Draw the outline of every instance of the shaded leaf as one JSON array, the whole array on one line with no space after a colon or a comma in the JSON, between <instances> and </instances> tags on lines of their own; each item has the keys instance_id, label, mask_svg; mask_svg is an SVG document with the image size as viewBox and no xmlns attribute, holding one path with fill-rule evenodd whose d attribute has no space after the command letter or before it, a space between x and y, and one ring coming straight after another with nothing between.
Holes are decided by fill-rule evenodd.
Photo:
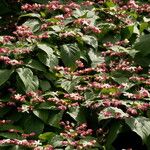
<instances>
[{"instance_id":1,"label":"shaded leaf","mask_svg":"<svg viewBox=\"0 0 150 150\"><path fill-rule=\"evenodd\" d=\"M65 66L70 67L73 69L76 68L75 61L79 59L80 57L80 51L77 45L78 44L65 44L61 46L61 57L65 65Z\"/></svg>"},{"instance_id":2,"label":"shaded leaf","mask_svg":"<svg viewBox=\"0 0 150 150\"><path fill-rule=\"evenodd\" d=\"M63 147L62 143L63 139L63 137L59 135L54 136L51 140L50 143L51 144L55 147Z\"/></svg>"},{"instance_id":3,"label":"shaded leaf","mask_svg":"<svg viewBox=\"0 0 150 150\"><path fill-rule=\"evenodd\" d=\"M73 91L75 86L80 82L80 78L73 78L72 80L66 79L59 79L61 80L57 81L61 83L61 87L68 92L72 92Z\"/></svg>"},{"instance_id":4,"label":"shaded leaf","mask_svg":"<svg viewBox=\"0 0 150 150\"><path fill-rule=\"evenodd\" d=\"M16 69L16 70L20 78L24 85L24 91L29 92L30 91L34 91L38 89L39 83L37 76L34 76L32 71L28 68L20 68Z\"/></svg>"},{"instance_id":5,"label":"shaded leaf","mask_svg":"<svg viewBox=\"0 0 150 150\"><path fill-rule=\"evenodd\" d=\"M46 91L50 89L51 87L50 83L48 81L44 80L40 80L40 86L43 91Z\"/></svg>"},{"instance_id":6,"label":"shaded leaf","mask_svg":"<svg viewBox=\"0 0 150 150\"><path fill-rule=\"evenodd\" d=\"M54 56L53 49L50 47L51 46L46 43L40 43L36 45L39 46L37 47L43 51L41 52L39 52L38 55L39 60L44 64L52 69L56 66L58 65L58 58L56 56L55 54Z\"/></svg>"},{"instance_id":7,"label":"shaded leaf","mask_svg":"<svg viewBox=\"0 0 150 150\"><path fill-rule=\"evenodd\" d=\"M109 130L109 132L107 136L106 144L104 145L106 145L106 149L109 150L114 150L111 148L113 148L112 144L115 140L116 139L118 134L119 134L120 131L122 126L121 126L120 122L116 121L115 123L114 121Z\"/></svg>"},{"instance_id":8,"label":"shaded leaf","mask_svg":"<svg viewBox=\"0 0 150 150\"><path fill-rule=\"evenodd\" d=\"M145 56L149 54L150 54L149 48L150 46L150 34L142 36L141 36L137 42L135 43L134 48L135 49L140 52L143 56Z\"/></svg>"},{"instance_id":9,"label":"shaded leaf","mask_svg":"<svg viewBox=\"0 0 150 150\"><path fill-rule=\"evenodd\" d=\"M11 124L4 124L2 125L1 126L0 131L6 131L11 129L18 130L18 132L23 133L23 131L21 127Z\"/></svg>"},{"instance_id":10,"label":"shaded leaf","mask_svg":"<svg viewBox=\"0 0 150 150\"><path fill-rule=\"evenodd\" d=\"M82 36L83 41L87 44L91 46L96 49L98 48L98 41L96 37L88 35L83 35L85 36Z\"/></svg>"},{"instance_id":11,"label":"shaded leaf","mask_svg":"<svg viewBox=\"0 0 150 150\"><path fill-rule=\"evenodd\" d=\"M79 107L73 107L69 108L68 114L75 120L79 123L85 123L86 121L86 114L83 108Z\"/></svg>"},{"instance_id":12,"label":"shaded leaf","mask_svg":"<svg viewBox=\"0 0 150 150\"><path fill-rule=\"evenodd\" d=\"M0 72L0 86L6 82L10 77L13 72L13 70L3 69L1 69Z\"/></svg>"},{"instance_id":13,"label":"shaded leaf","mask_svg":"<svg viewBox=\"0 0 150 150\"><path fill-rule=\"evenodd\" d=\"M90 58L92 63L91 66L94 67L95 67L99 64L103 63L104 61L104 59L101 55L100 57L100 53L97 52L91 49L90 49L88 53L88 54Z\"/></svg>"},{"instance_id":14,"label":"shaded leaf","mask_svg":"<svg viewBox=\"0 0 150 150\"><path fill-rule=\"evenodd\" d=\"M45 110L34 110L33 113L39 118L46 123L47 123L49 115L49 111Z\"/></svg>"},{"instance_id":15,"label":"shaded leaf","mask_svg":"<svg viewBox=\"0 0 150 150\"><path fill-rule=\"evenodd\" d=\"M37 19L29 19L31 20L27 20L23 25L30 27L30 29L34 32L38 31L40 28L40 21ZM39 14L37 14L35 15L34 13L34 18L35 17L37 17L38 16L39 18ZM31 14L29 15L30 17L31 15ZM32 15L33 15L33 14L32 14Z\"/></svg>"},{"instance_id":16,"label":"shaded leaf","mask_svg":"<svg viewBox=\"0 0 150 150\"><path fill-rule=\"evenodd\" d=\"M125 120L126 124L130 127L132 131L136 132L142 139L144 143L148 140L147 139L150 135L150 119L143 117L139 117L135 118L131 117L130 118L126 118Z\"/></svg>"},{"instance_id":17,"label":"shaded leaf","mask_svg":"<svg viewBox=\"0 0 150 150\"><path fill-rule=\"evenodd\" d=\"M41 120L36 117L32 115L27 116L29 117L24 118L23 123L24 129L26 133L30 133L35 132L37 134L41 134L42 133L44 128L44 124Z\"/></svg>"},{"instance_id":18,"label":"shaded leaf","mask_svg":"<svg viewBox=\"0 0 150 150\"><path fill-rule=\"evenodd\" d=\"M19 134L15 133L3 132L1 132L0 135L0 137L3 137L9 139L17 139L21 140L22 138Z\"/></svg>"},{"instance_id":19,"label":"shaded leaf","mask_svg":"<svg viewBox=\"0 0 150 150\"><path fill-rule=\"evenodd\" d=\"M46 67L40 62L36 60L32 59L29 60L25 62L27 63L25 64L26 66L31 68L34 69L41 71L46 72Z\"/></svg>"},{"instance_id":20,"label":"shaded leaf","mask_svg":"<svg viewBox=\"0 0 150 150\"><path fill-rule=\"evenodd\" d=\"M60 121L62 118L64 112L62 111L58 112L54 111L50 113L49 117L48 124L54 127L59 127L60 125L60 123L59 125Z\"/></svg>"}]
</instances>

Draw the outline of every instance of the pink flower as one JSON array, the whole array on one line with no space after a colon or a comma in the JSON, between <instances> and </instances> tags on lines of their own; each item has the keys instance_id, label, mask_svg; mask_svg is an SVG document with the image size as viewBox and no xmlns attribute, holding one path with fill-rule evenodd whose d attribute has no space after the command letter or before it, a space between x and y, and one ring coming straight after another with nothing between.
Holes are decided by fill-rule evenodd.
<instances>
[{"instance_id":1,"label":"pink flower","mask_svg":"<svg viewBox=\"0 0 150 150\"><path fill-rule=\"evenodd\" d=\"M127 113L129 113L131 115L137 115L138 113L136 109L134 108L129 108L127 109Z\"/></svg>"},{"instance_id":2,"label":"pink flower","mask_svg":"<svg viewBox=\"0 0 150 150\"><path fill-rule=\"evenodd\" d=\"M129 0L128 4L127 2L128 6L128 7L132 8L136 8L137 9L139 7L135 2L134 0Z\"/></svg>"},{"instance_id":3,"label":"pink flower","mask_svg":"<svg viewBox=\"0 0 150 150\"><path fill-rule=\"evenodd\" d=\"M84 6L90 6L94 4L94 2L90 1L87 1L80 3Z\"/></svg>"},{"instance_id":4,"label":"pink flower","mask_svg":"<svg viewBox=\"0 0 150 150\"><path fill-rule=\"evenodd\" d=\"M150 95L149 91L142 87L141 88L139 92L139 94L143 97L150 97Z\"/></svg>"},{"instance_id":5,"label":"pink flower","mask_svg":"<svg viewBox=\"0 0 150 150\"><path fill-rule=\"evenodd\" d=\"M79 68L83 68L84 66L84 65L80 60L76 60L76 63Z\"/></svg>"}]
</instances>

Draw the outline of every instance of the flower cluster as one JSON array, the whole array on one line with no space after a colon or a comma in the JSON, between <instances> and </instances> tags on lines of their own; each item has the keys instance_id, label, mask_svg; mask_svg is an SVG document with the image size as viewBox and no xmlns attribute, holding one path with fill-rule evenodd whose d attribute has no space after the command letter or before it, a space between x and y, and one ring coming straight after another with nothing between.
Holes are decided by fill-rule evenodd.
<instances>
[{"instance_id":1,"label":"flower cluster","mask_svg":"<svg viewBox=\"0 0 150 150\"><path fill-rule=\"evenodd\" d=\"M18 65L22 65L23 63L23 61L21 60L11 59L7 56L0 56L0 61L4 62L4 64L9 65L13 65L11 66Z\"/></svg>"},{"instance_id":2,"label":"flower cluster","mask_svg":"<svg viewBox=\"0 0 150 150\"><path fill-rule=\"evenodd\" d=\"M13 32L18 38L23 39L29 38L30 39L44 39L49 37L49 36L46 32L41 35L35 35L32 31L29 26L21 25L23 26L18 26L16 27L16 31Z\"/></svg>"},{"instance_id":3,"label":"flower cluster","mask_svg":"<svg viewBox=\"0 0 150 150\"><path fill-rule=\"evenodd\" d=\"M72 96L71 98L67 96L70 96L67 94L65 94L64 98L68 98L68 100L66 99L60 99L56 97L52 98L48 98L47 101L52 102L55 104L57 109L60 110L66 110L68 108L79 106L78 99L80 101L81 96L80 98L79 96L76 98ZM69 101L72 100L74 101Z\"/></svg>"},{"instance_id":4,"label":"flower cluster","mask_svg":"<svg viewBox=\"0 0 150 150\"><path fill-rule=\"evenodd\" d=\"M2 37L4 38L1 40L0 41L1 44L5 44L10 42L16 39L14 38L16 37L6 35Z\"/></svg>"},{"instance_id":5,"label":"flower cluster","mask_svg":"<svg viewBox=\"0 0 150 150\"><path fill-rule=\"evenodd\" d=\"M67 146L69 145L73 147L73 148L80 149L87 149L91 147L94 147L96 142L96 140L92 140L92 139L88 141L86 141L86 137L90 135L92 135L92 129L87 129L87 124L84 123L79 126L75 127L68 121L64 122L60 122L62 123L60 124L64 126L64 132L59 134L64 138L64 141L62 143L63 146ZM74 140L78 137L79 138L83 138L83 142L82 140ZM85 142L84 140L85 137Z\"/></svg>"},{"instance_id":6,"label":"flower cluster","mask_svg":"<svg viewBox=\"0 0 150 150\"><path fill-rule=\"evenodd\" d=\"M32 140L24 140L10 139L3 139L5 140L0 140L0 143L1 145L6 144L18 145L27 147L32 148L34 148L38 146L39 145L41 145L40 141Z\"/></svg>"}]
</instances>

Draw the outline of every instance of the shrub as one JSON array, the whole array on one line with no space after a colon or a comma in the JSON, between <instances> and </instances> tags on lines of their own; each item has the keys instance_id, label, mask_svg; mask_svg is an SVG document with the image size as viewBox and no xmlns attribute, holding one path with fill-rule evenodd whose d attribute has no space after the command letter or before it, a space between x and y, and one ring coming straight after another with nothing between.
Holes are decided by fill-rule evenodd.
<instances>
[{"instance_id":1,"label":"shrub","mask_svg":"<svg viewBox=\"0 0 150 150\"><path fill-rule=\"evenodd\" d=\"M149 149L150 132L150 121L149 117L150 99L149 86L150 88L149 69L150 59L149 42L150 38L149 31L149 21L150 5L145 2L131 0L127 2L114 0L106 1L101 0L96 2L89 1L77 3L73 2L64 3L57 1L53 1L46 3L40 3L26 4L22 5L22 14L18 19L18 23L12 36L8 35L0 36L0 122L1 126L0 131L0 137L1 149L11 149L18 150L27 149L42 150L63 149L67 150L80 149L95 150L104 149L108 150L128 148L137 149ZM122 138L127 138L126 143Z\"/></svg>"}]
</instances>

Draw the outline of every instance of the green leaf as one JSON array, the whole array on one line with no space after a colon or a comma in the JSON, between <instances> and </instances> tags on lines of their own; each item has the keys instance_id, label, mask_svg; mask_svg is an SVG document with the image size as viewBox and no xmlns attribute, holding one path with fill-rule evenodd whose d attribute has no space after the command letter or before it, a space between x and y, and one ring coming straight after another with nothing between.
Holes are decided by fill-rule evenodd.
<instances>
[{"instance_id":1,"label":"green leaf","mask_svg":"<svg viewBox=\"0 0 150 150\"><path fill-rule=\"evenodd\" d=\"M58 58L56 56L55 54L54 56L53 49L50 47L51 46L46 43L40 43L36 45L39 46L37 47L43 51L41 52L39 52L38 55L39 60L44 64L52 69L56 66L58 65Z\"/></svg>"},{"instance_id":2,"label":"green leaf","mask_svg":"<svg viewBox=\"0 0 150 150\"><path fill-rule=\"evenodd\" d=\"M115 123L114 121L109 130L109 132L107 136L106 142L105 146L106 144L106 149L108 150L112 150L112 146L113 148L112 143L114 142L118 135L120 131L122 126L121 126L120 122L116 121Z\"/></svg>"},{"instance_id":3,"label":"green leaf","mask_svg":"<svg viewBox=\"0 0 150 150\"><path fill-rule=\"evenodd\" d=\"M85 101L90 101L96 98L97 98L97 94L96 96L93 91L89 91L91 92L85 92L84 94L84 98L87 100Z\"/></svg>"},{"instance_id":4,"label":"green leaf","mask_svg":"<svg viewBox=\"0 0 150 150\"><path fill-rule=\"evenodd\" d=\"M63 147L62 143L63 139L63 137L59 135L57 135L53 137L49 143L55 147L53 148L58 147ZM57 149L56 148L56 150L57 150ZM61 150L61 149L60 148L60 150Z\"/></svg>"},{"instance_id":5,"label":"green leaf","mask_svg":"<svg viewBox=\"0 0 150 150\"><path fill-rule=\"evenodd\" d=\"M77 45L78 44L65 44L61 46L61 57L65 65L65 66L70 67L73 69L75 69L76 68L75 61L79 59L80 57L80 51Z\"/></svg>"},{"instance_id":6,"label":"green leaf","mask_svg":"<svg viewBox=\"0 0 150 150\"><path fill-rule=\"evenodd\" d=\"M131 118L126 118L125 120L126 124L130 127L132 131L136 132L142 139L145 144L147 140L147 139L150 135L150 119L144 117L140 117L136 118L130 117Z\"/></svg>"},{"instance_id":7,"label":"green leaf","mask_svg":"<svg viewBox=\"0 0 150 150\"><path fill-rule=\"evenodd\" d=\"M46 123L48 122L49 115L49 111L47 110L34 110L33 113L39 118Z\"/></svg>"},{"instance_id":8,"label":"green leaf","mask_svg":"<svg viewBox=\"0 0 150 150\"><path fill-rule=\"evenodd\" d=\"M141 33L146 29L148 28L148 22L142 22L140 25L140 31Z\"/></svg>"},{"instance_id":9,"label":"green leaf","mask_svg":"<svg viewBox=\"0 0 150 150\"><path fill-rule=\"evenodd\" d=\"M149 143L150 139L150 136L148 136L147 141L145 143L147 147L147 150L150 150L150 141Z\"/></svg>"},{"instance_id":10,"label":"green leaf","mask_svg":"<svg viewBox=\"0 0 150 150\"><path fill-rule=\"evenodd\" d=\"M6 82L10 77L14 70L2 69L0 71L0 86Z\"/></svg>"},{"instance_id":11,"label":"green leaf","mask_svg":"<svg viewBox=\"0 0 150 150\"><path fill-rule=\"evenodd\" d=\"M38 31L40 28L40 23L39 19L29 19L31 20L27 20L23 25L30 27L30 29L34 32ZM33 15L33 14L32 13L32 15ZM36 16L37 18L37 15Z\"/></svg>"},{"instance_id":12,"label":"green leaf","mask_svg":"<svg viewBox=\"0 0 150 150\"><path fill-rule=\"evenodd\" d=\"M134 26L132 25L128 25L130 26L126 26L126 27L122 29L121 34L122 38L125 39L127 38L128 40L132 35L134 30Z\"/></svg>"},{"instance_id":13,"label":"green leaf","mask_svg":"<svg viewBox=\"0 0 150 150\"><path fill-rule=\"evenodd\" d=\"M114 4L112 0L110 0L106 2L105 5L110 8L115 6L115 2Z\"/></svg>"},{"instance_id":14,"label":"green leaf","mask_svg":"<svg viewBox=\"0 0 150 150\"><path fill-rule=\"evenodd\" d=\"M80 107L73 107L69 108L68 114L76 121L79 123L85 123L86 121L86 115L84 109Z\"/></svg>"},{"instance_id":15,"label":"green leaf","mask_svg":"<svg viewBox=\"0 0 150 150\"><path fill-rule=\"evenodd\" d=\"M78 18L84 15L85 13L82 11L78 9L75 9L73 12L73 16L76 18Z\"/></svg>"},{"instance_id":16,"label":"green leaf","mask_svg":"<svg viewBox=\"0 0 150 150\"><path fill-rule=\"evenodd\" d=\"M150 46L150 34L142 36L141 36L137 42L135 43L134 48L135 49L140 52L143 56L148 56L146 55L150 54L149 48Z\"/></svg>"},{"instance_id":17,"label":"green leaf","mask_svg":"<svg viewBox=\"0 0 150 150\"><path fill-rule=\"evenodd\" d=\"M3 137L9 139L17 139L22 140L22 138L19 134L15 133L1 132L0 135L0 137Z\"/></svg>"},{"instance_id":18,"label":"green leaf","mask_svg":"<svg viewBox=\"0 0 150 150\"><path fill-rule=\"evenodd\" d=\"M95 67L99 64L103 63L104 62L104 58L99 55L101 54L97 52L91 49L90 49L88 53L89 56L92 62L91 66L94 67Z\"/></svg>"},{"instance_id":19,"label":"green leaf","mask_svg":"<svg viewBox=\"0 0 150 150\"><path fill-rule=\"evenodd\" d=\"M113 46L112 45L111 50L112 50L116 52L124 52L131 56L133 58L134 58L136 53L137 53L139 52L134 49L129 49L125 48L122 46L115 46L117 45Z\"/></svg>"},{"instance_id":20,"label":"green leaf","mask_svg":"<svg viewBox=\"0 0 150 150\"><path fill-rule=\"evenodd\" d=\"M45 43L39 43L38 42L37 47L43 51L48 55L53 53L53 50L49 44Z\"/></svg>"},{"instance_id":21,"label":"green leaf","mask_svg":"<svg viewBox=\"0 0 150 150\"><path fill-rule=\"evenodd\" d=\"M11 113L7 114L6 119L11 120L14 122L16 122L22 117L22 113L18 112L17 110L13 110L13 113L11 110Z\"/></svg>"},{"instance_id":22,"label":"green leaf","mask_svg":"<svg viewBox=\"0 0 150 150\"><path fill-rule=\"evenodd\" d=\"M38 61L33 59L28 59L30 60L27 60L25 64L26 66L31 68L34 69L41 71L46 72L46 68L42 63Z\"/></svg>"},{"instance_id":23,"label":"green leaf","mask_svg":"<svg viewBox=\"0 0 150 150\"><path fill-rule=\"evenodd\" d=\"M29 115L25 117L23 121L23 126L26 133L36 132L34 133L38 134L41 134L43 131L44 127L44 123L39 119L35 116L31 115Z\"/></svg>"},{"instance_id":24,"label":"green leaf","mask_svg":"<svg viewBox=\"0 0 150 150\"><path fill-rule=\"evenodd\" d=\"M113 94L119 92L119 89L115 87L111 87L113 88L103 88L101 91L102 94Z\"/></svg>"},{"instance_id":25,"label":"green leaf","mask_svg":"<svg viewBox=\"0 0 150 150\"><path fill-rule=\"evenodd\" d=\"M83 35L85 36L82 36L83 41L87 44L91 46L96 49L98 48L98 41L96 37L88 35Z\"/></svg>"},{"instance_id":26,"label":"green leaf","mask_svg":"<svg viewBox=\"0 0 150 150\"><path fill-rule=\"evenodd\" d=\"M52 27L50 28L56 32L60 32L62 30L60 26L56 25L52 25L54 26L50 26Z\"/></svg>"},{"instance_id":27,"label":"green leaf","mask_svg":"<svg viewBox=\"0 0 150 150\"><path fill-rule=\"evenodd\" d=\"M19 18L24 17L29 17L40 18L41 16L37 13L27 13L29 14L24 14L19 17Z\"/></svg>"},{"instance_id":28,"label":"green leaf","mask_svg":"<svg viewBox=\"0 0 150 150\"><path fill-rule=\"evenodd\" d=\"M51 141L52 139L56 134L52 132L46 132L44 133L39 135L39 139L46 141Z\"/></svg>"},{"instance_id":29,"label":"green leaf","mask_svg":"<svg viewBox=\"0 0 150 150\"><path fill-rule=\"evenodd\" d=\"M146 55L147 56L143 56L144 52L143 54L139 53L135 56L135 62L139 65L143 67L149 67L150 65L150 54Z\"/></svg>"},{"instance_id":30,"label":"green leaf","mask_svg":"<svg viewBox=\"0 0 150 150\"><path fill-rule=\"evenodd\" d=\"M61 125L60 124L59 125L60 121L62 118L64 112L62 111L58 112L54 111L52 111L49 116L48 124L54 127L58 127L57 128Z\"/></svg>"},{"instance_id":31,"label":"green leaf","mask_svg":"<svg viewBox=\"0 0 150 150\"><path fill-rule=\"evenodd\" d=\"M131 75L132 74L127 71L121 70L117 71L112 71L111 74L112 77L117 78L125 77L129 78Z\"/></svg>"},{"instance_id":32,"label":"green leaf","mask_svg":"<svg viewBox=\"0 0 150 150\"><path fill-rule=\"evenodd\" d=\"M6 131L12 129L18 130L18 132L23 133L23 131L21 127L15 125L9 124L2 124L0 130L1 131Z\"/></svg>"},{"instance_id":33,"label":"green leaf","mask_svg":"<svg viewBox=\"0 0 150 150\"><path fill-rule=\"evenodd\" d=\"M45 91L50 90L51 86L49 82L45 80L40 80L40 86L43 91Z\"/></svg>"},{"instance_id":34,"label":"green leaf","mask_svg":"<svg viewBox=\"0 0 150 150\"><path fill-rule=\"evenodd\" d=\"M24 85L24 88L23 88L25 92L34 91L36 91L37 90L39 86L39 82L37 76L34 76L32 71L28 68L20 68L16 69L16 71L18 74L20 78Z\"/></svg>"},{"instance_id":35,"label":"green leaf","mask_svg":"<svg viewBox=\"0 0 150 150\"><path fill-rule=\"evenodd\" d=\"M80 82L80 78L76 77L71 80L67 79L59 79L61 80L57 81L61 83L61 87L68 92L72 92L73 91L75 86Z\"/></svg>"},{"instance_id":36,"label":"green leaf","mask_svg":"<svg viewBox=\"0 0 150 150\"><path fill-rule=\"evenodd\" d=\"M69 146L66 147L65 150L75 150L74 147L69 145Z\"/></svg>"},{"instance_id":37,"label":"green leaf","mask_svg":"<svg viewBox=\"0 0 150 150\"><path fill-rule=\"evenodd\" d=\"M129 83L129 79L125 77L113 78L112 76L112 79L116 82L120 84L125 83Z\"/></svg>"},{"instance_id":38,"label":"green leaf","mask_svg":"<svg viewBox=\"0 0 150 150\"><path fill-rule=\"evenodd\" d=\"M41 103L38 107L38 109L42 109L51 110L55 110L55 106L53 105L49 102L44 102L46 103Z\"/></svg>"}]
</instances>

